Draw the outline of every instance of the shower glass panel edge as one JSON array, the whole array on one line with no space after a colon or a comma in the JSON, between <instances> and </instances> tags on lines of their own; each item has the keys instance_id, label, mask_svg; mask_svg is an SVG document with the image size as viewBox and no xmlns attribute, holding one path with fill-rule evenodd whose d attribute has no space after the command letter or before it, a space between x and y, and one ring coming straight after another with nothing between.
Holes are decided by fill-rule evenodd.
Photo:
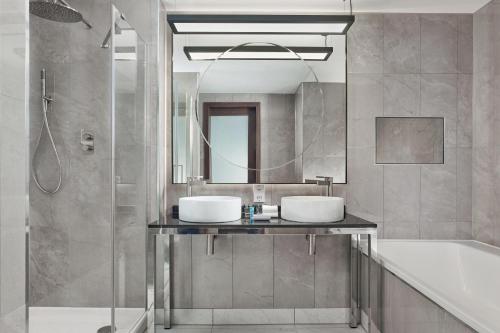
<instances>
[{"instance_id":1,"label":"shower glass panel edge","mask_svg":"<svg viewBox=\"0 0 500 333\"><path fill-rule=\"evenodd\" d=\"M146 59L147 50L145 41L130 24L120 10L113 4L112 30L110 42L112 53L112 199L113 214L112 218L113 266L113 288L112 324L117 331L130 332L141 329L145 326L146 304L146 265L147 209L148 205L147 186L147 133L146 129L147 81Z\"/></svg>"}]
</instances>

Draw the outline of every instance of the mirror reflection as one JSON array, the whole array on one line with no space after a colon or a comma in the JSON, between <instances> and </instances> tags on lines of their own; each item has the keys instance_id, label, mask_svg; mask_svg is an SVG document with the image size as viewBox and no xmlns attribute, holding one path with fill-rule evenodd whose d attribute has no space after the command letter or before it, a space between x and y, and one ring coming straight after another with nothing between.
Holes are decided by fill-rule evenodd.
<instances>
[{"instance_id":1,"label":"mirror reflection","mask_svg":"<svg viewBox=\"0 0 500 333\"><path fill-rule=\"evenodd\" d=\"M210 183L302 183L317 176L333 177L333 183L346 183L346 95L345 36L282 35L173 35L173 86L172 125L173 183L184 183L189 175L201 175ZM252 43L247 46L239 47L224 55L227 59L213 60L224 51L245 43ZM297 53L307 61L296 59ZM201 133L205 136L211 147L204 141Z\"/></svg>"}]
</instances>

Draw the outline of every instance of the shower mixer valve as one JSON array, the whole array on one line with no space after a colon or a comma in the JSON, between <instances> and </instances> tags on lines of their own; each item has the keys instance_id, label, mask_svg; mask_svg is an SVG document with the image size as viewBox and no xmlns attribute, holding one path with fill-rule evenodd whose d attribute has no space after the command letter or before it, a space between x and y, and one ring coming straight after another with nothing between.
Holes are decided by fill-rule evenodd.
<instances>
[{"instance_id":1,"label":"shower mixer valve","mask_svg":"<svg viewBox=\"0 0 500 333\"><path fill-rule=\"evenodd\" d=\"M81 140L80 142L83 150L87 152L93 152L94 150L94 134L90 132L83 129L81 129Z\"/></svg>"}]
</instances>

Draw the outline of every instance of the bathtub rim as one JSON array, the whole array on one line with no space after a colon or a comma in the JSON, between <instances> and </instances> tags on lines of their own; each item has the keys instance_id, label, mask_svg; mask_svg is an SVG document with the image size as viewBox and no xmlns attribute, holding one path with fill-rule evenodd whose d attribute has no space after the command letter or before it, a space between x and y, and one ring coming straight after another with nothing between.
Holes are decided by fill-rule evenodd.
<instances>
[{"instance_id":1,"label":"bathtub rim","mask_svg":"<svg viewBox=\"0 0 500 333\"><path fill-rule=\"evenodd\" d=\"M384 256L380 248L377 246L375 258L382 268L393 274L412 288L455 317L464 324L474 330L480 333L497 333L495 329L487 326L481 321L476 319L451 301L448 300L446 296L411 274L406 272L395 263ZM500 257L500 248L492 245L474 240L444 240L388 239L378 239L378 245L385 243L446 243L459 244L463 246L467 246L490 253Z\"/></svg>"}]
</instances>

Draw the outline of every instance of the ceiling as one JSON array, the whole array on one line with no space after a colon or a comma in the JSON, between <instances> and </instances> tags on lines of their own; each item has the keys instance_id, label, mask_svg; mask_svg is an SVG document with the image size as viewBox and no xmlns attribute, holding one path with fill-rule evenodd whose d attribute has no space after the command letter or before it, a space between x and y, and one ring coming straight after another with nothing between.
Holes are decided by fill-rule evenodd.
<instances>
[{"instance_id":1,"label":"ceiling","mask_svg":"<svg viewBox=\"0 0 500 333\"><path fill-rule=\"evenodd\" d=\"M166 5L168 10L179 12L235 12L235 11L248 13L257 12L261 13L265 12L282 13L338 13L345 12L344 2L341 0L162 0ZM354 13L367 12L417 13L474 13L491 0L352 0Z\"/></svg>"}]
</instances>

